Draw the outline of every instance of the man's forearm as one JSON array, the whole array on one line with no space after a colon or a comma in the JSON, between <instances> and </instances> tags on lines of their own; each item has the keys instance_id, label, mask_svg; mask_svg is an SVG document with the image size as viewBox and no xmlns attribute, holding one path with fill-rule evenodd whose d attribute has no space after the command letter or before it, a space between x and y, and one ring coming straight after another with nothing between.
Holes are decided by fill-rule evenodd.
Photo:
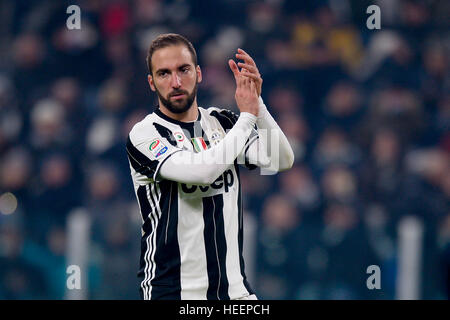
<instances>
[{"instance_id":1,"label":"man's forearm","mask_svg":"<svg viewBox=\"0 0 450 320\"><path fill-rule=\"evenodd\" d=\"M294 160L294 154L289 142L282 130L267 109L261 97L259 99L259 111L257 120L257 124L259 135L259 146L266 149L266 153L271 163L269 170L281 171L286 170L292 167Z\"/></svg>"},{"instance_id":2,"label":"man's forearm","mask_svg":"<svg viewBox=\"0 0 450 320\"><path fill-rule=\"evenodd\" d=\"M203 184L205 185L213 183L234 161L242 151L256 121L256 116L246 112L242 112L238 120L233 127L219 143L211 148L199 153L183 150L175 153L166 161L162 164L159 174L164 179L191 184Z\"/></svg>"}]
</instances>

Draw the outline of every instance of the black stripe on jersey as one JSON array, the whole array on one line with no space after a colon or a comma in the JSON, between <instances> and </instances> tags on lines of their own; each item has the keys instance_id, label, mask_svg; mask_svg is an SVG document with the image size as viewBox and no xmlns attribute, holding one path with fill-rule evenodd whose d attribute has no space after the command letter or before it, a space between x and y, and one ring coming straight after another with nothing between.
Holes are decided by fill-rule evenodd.
<instances>
[{"instance_id":1,"label":"black stripe on jersey","mask_svg":"<svg viewBox=\"0 0 450 320\"><path fill-rule=\"evenodd\" d=\"M247 280L245 273L245 265L243 257L243 213L242 198L241 181L240 183L239 167L235 159L234 165L236 173L238 180L238 186L239 190L238 195L238 238L239 254L241 274L243 281L245 287L250 294L254 294L254 292L250 286Z\"/></svg>"},{"instance_id":2,"label":"black stripe on jersey","mask_svg":"<svg viewBox=\"0 0 450 320\"><path fill-rule=\"evenodd\" d=\"M183 129L184 132L186 137L190 139L193 138L198 137L202 137L203 135L203 129L202 129L200 121L194 121L196 122L191 122L192 125L190 126L185 126Z\"/></svg>"},{"instance_id":3,"label":"black stripe on jersey","mask_svg":"<svg viewBox=\"0 0 450 320\"><path fill-rule=\"evenodd\" d=\"M158 123L154 122L153 124L154 126L157 130L160 135L168 140L169 143L174 146L177 146L177 142L171 130L163 126Z\"/></svg>"},{"instance_id":4,"label":"black stripe on jersey","mask_svg":"<svg viewBox=\"0 0 450 320\"><path fill-rule=\"evenodd\" d=\"M247 155L245 158L245 165L249 170L253 170L257 168L257 165L253 164L249 164L251 163L248 161ZM254 141L253 140L251 144L248 144L245 149L244 154L246 155L251 145L253 143L257 143ZM259 136L258 136L254 140L259 139Z\"/></svg>"},{"instance_id":5,"label":"black stripe on jersey","mask_svg":"<svg viewBox=\"0 0 450 320\"><path fill-rule=\"evenodd\" d=\"M206 145L208 149L209 148L210 148L211 145L210 144L209 139L204 130L203 129L202 127L201 130L201 137L203 137Z\"/></svg>"},{"instance_id":6,"label":"black stripe on jersey","mask_svg":"<svg viewBox=\"0 0 450 320\"><path fill-rule=\"evenodd\" d=\"M231 129L237 121L238 120L238 116L236 114L229 110L223 110L219 112L213 110L210 114L216 118L219 122L225 131L226 130Z\"/></svg>"},{"instance_id":7,"label":"black stripe on jersey","mask_svg":"<svg viewBox=\"0 0 450 320\"><path fill-rule=\"evenodd\" d=\"M143 203L145 200L146 206L151 206L151 211L143 227L144 231L141 241L141 255L140 266L141 268L138 274L138 278L142 279L140 289L141 298L146 300L149 299L151 287L150 282L154 276L155 264L153 257L156 249L154 244L156 235L153 228L158 224L159 217L158 214L157 199L153 192L156 192L156 184L151 184L146 186L138 187L144 189L139 193Z\"/></svg>"},{"instance_id":8,"label":"black stripe on jersey","mask_svg":"<svg viewBox=\"0 0 450 320\"><path fill-rule=\"evenodd\" d=\"M219 296L221 300L229 300L230 298L228 294L229 283L228 282L226 268L227 242L226 243L224 220L223 213L224 203L223 198L223 194L219 194L214 196L213 197L215 207L215 211L214 215L216 223L217 233L217 244L219 256L220 268L221 275L220 279Z\"/></svg>"},{"instance_id":9,"label":"black stripe on jersey","mask_svg":"<svg viewBox=\"0 0 450 320\"><path fill-rule=\"evenodd\" d=\"M148 200L147 195L146 187L144 186L139 186L137 190L137 195L139 203L141 214L143 221L143 227L142 227L145 234L151 232L151 228L150 213L152 209Z\"/></svg>"},{"instance_id":10,"label":"black stripe on jersey","mask_svg":"<svg viewBox=\"0 0 450 320\"><path fill-rule=\"evenodd\" d=\"M147 264L144 281L143 280L142 285L146 289L145 295L145 299L151 299L151 281L154 277L155 274L156 264L154 260L154 253L156 250L155 242L156 235L154 229L153 232L148 234L147 239L147 243L151 242L151 246L150 251L146 253L146 260ZM152 228L158 225L158 222L160 218L160 214L158 210L159 204L157 194L157 185L154 183L150 183L152 184L147 185L147 189L148 195L147 195L150 199L153 211L150 216L150 223L153 224Z\"/></svg>"},{"instance_id":11,"label":"black stripe on jersey","mask_svg":"<svg viewBox=\"0 0 450 320\"><path fill-rule=\"evenodd\" d=\"M146 259L148 247L147 243L150 232L149 227L151 228L151 221L150 214L152 210L149 200L147 196L146 186L139 186L137 191L137 195L139 204L144 221L143 227L144 233L141 239L141 249L140 264L140 268L137 274L139 278L144 279L146 276L146 268L148 268L148 263ZM143 289L141 285L139 291L142 299L146 299L146 293L145 295Z\"/></svg>"},{"instance_id":12,"label":"black stripe on jersey","mask_svg":"<svg viewBox=\"0 0 450 320\"><path fill-rule=\"evenodd\" d=\"M202 198L203 206L204 232L204 239L207 265L207 269L209 284L207 292L207 300L229 300L228 289L229 286L226 271L226 260L227 248L225 234L223 214L223 194Z\"/></svg>"},{"instance_id":13,"label":"black stripe on jersey","mask_svg":"<svg viewBox=\"0 0 450 320\"><path fill-rule=\"evenodd\" d=\"M180 268L181 260L179 248L177 232L178 218L178 192L177 183L172 181L164 180L159 183L161 194L161 198L159 204L161 211L161 217L156 232L156 250L154 258L156 264L155 277L151 282L152 288L152 292L151 299L172 300L181 300L181 289Z\"/></svg>"},{"instance_id":14,"label":"black stripe on jersey","mask_svg":"<svg viewBox=\"0 0 450 320\"><path fill-rule=\"evenodd\" d=\"M159 161L150 159L140 152L132 143L129 136L128 137L126 147L128 158L132 166L137 172L146 176L152 179L159 162Z\"/></svg>"}]
</instances>

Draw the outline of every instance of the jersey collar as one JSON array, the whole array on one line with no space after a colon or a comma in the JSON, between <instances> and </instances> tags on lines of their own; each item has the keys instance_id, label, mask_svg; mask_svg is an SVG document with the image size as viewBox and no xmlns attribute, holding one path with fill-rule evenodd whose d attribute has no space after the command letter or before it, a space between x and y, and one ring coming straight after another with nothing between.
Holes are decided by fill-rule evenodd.
<instances>
[{"instance_id":1,"label":"jersey collar","mask_svg":"<svg viewBox=\"0 0 450 320\"><path fill-rule=\"evenodd\" d=\"M198 116L197 120L195 121L189 122L185 122L176 120L172 118L171 118L163 113L161 111L157 105L155 108L155 109L154 113L163 119L174 124L176 124L182 127L188 128L194 126L194 123L197 121L200 121L201 117L201 113L199 109L198 110Z\"/></svg>"}]
</instances>

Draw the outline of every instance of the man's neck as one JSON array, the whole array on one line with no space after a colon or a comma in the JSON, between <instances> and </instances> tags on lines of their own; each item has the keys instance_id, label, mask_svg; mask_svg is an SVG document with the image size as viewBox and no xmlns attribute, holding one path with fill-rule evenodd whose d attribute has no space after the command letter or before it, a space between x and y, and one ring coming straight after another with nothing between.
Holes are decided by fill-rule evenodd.
<instances>
[{"instance_id":1,"label":"man's neck","mask_svg":"<svg viewBox=\"0 0 450 320\"><path fill-rule=\"evenodd\" d=\"M172 112L159 102L159 108L162 113L171 118L178 121L187 122L192 122L197 120L198 116L198 106L196 102L195 100L192 105L186 112L180 113L174 113Z\"/></svg>"}]
</instances>

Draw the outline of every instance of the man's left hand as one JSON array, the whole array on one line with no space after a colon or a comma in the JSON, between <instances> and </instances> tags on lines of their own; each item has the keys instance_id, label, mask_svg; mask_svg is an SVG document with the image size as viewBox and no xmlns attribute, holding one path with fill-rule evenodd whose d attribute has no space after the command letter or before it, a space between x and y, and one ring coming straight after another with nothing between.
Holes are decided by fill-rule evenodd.
<instances>
[{"instance_id":1,"label":"man's left hand","mask_svg":"<svg viewBox=\"0 0 450 320\"><path fill-rule=\"evenodd\" d=\"M241 69L240 73L245 76L248 77L254 81L256 88L258 96L261 96L262 86L263 79L262 78L256 65L256 64L251 56L243 50L239 48L237 55L236 53L236 58L243 60L245 62L238 62L237 67L238 65Z\"/></svg>"}]
</instances>

